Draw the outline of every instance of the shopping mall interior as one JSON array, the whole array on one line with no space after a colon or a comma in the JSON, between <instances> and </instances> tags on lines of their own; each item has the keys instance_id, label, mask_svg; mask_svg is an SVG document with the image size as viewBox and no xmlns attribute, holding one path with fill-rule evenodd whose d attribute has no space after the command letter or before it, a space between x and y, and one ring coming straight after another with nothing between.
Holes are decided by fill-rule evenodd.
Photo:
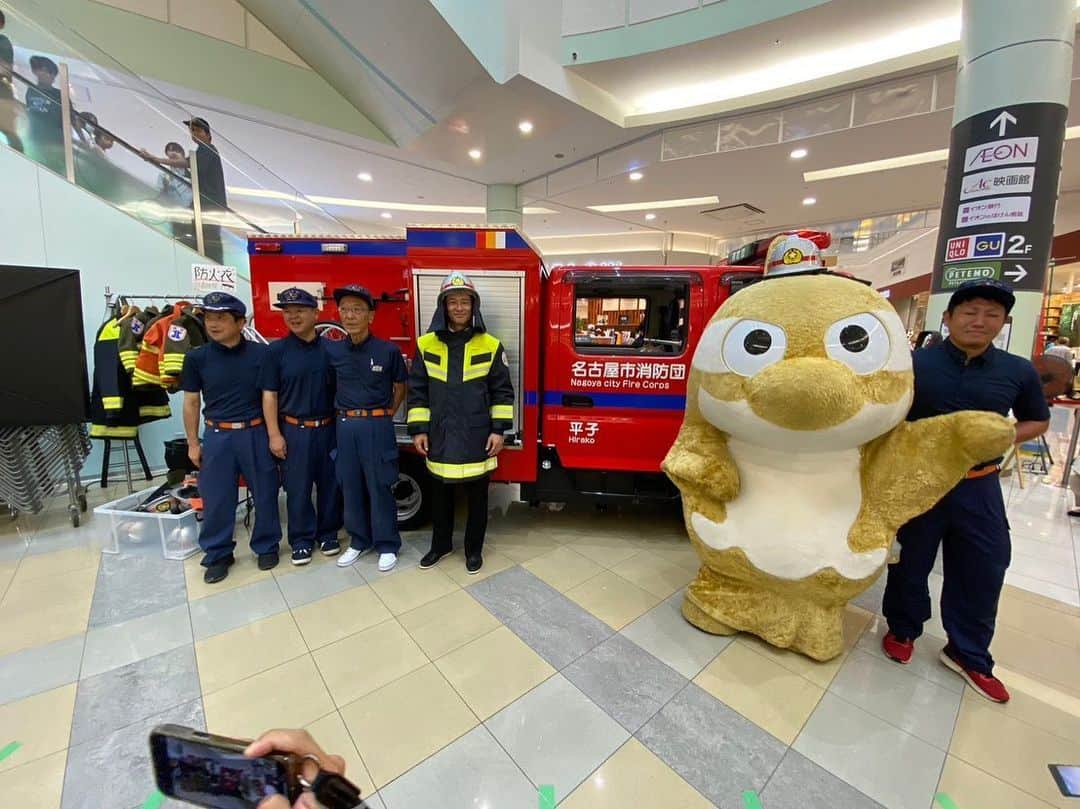
<instances>
[{"instance_id":1,"label":"shopping mall interior","mask_svg":"<svg viewBox=\"0 0 1080 809\"><path fill-rule=\"evenodd\" d=\"M206 0L0 0L0 369L0 758L3 804L20 809L256 808L487 809L1046 809L1080 804L1080 397L1080 122L1077 0ZM319 770L351 781L365 802L307 790ZM255 754L243 748L270 729L287 729Z\"/></svg>"}]
</instances>

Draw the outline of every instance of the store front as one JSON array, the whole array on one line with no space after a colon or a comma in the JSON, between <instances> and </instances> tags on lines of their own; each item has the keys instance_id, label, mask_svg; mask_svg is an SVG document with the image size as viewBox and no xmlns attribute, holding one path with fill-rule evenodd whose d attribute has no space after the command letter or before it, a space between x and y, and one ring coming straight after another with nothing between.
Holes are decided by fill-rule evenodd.
<instances>
[{"instance_id":1,"label":"store front","mask_svg":"<svg viewBox=\"0 0 1080 809\"><path fill-rule=\"evenodd\" d=\"M904 325L910 339L914 339L919 333L927 329L926 322L926 314L930 291L930 275L926 274L921 276L904 280L878 290L893 306Z\"/></svg>"}]
</instances>

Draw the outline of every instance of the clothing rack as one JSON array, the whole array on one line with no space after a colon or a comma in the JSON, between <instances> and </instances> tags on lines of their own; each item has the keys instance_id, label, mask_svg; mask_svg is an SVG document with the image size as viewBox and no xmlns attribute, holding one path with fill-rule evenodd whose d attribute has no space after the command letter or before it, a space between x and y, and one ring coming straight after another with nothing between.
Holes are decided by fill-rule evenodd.
<instances>
[{"instance_id":1,"label":"clothing rack","mask_svg":"<svg viewBox=\"0 0 1080 809\"><path fill-rule=\"evenodd\" d=\"M133 443L142 473L147 482L153 479L137 430L134 438L104 438L104 442L100 481L101 488L107 488L110 472L114 467L123 472L129 493L134 493L131 455L129 451L129 442ZM126 304L129 300L148 301L174 301L181 300L198 301L202 296L198 293L156 294L119 294L112 291L109 285L105 285L104 293L106 320L115 303ZM123 452L123 464L111 464L112 441L120 441Z\"/></svg>"},{"instance_id":2,"label":"clothing rack","mask_svg":"<svg viewBox=\"0 0 1080 809\"><path fill-rule=\"evenodd\" d=\"M134 493L132 469L132 461L129 451L129 442L133 443L142 472L147 481L152 480L152 476L137 430L134 438L105 438L100 481L101 488L107 488L111 468L110 461L113 440L121 442L123 453L122 466L117 465L117 470L124 473L129 493ZM106 320L115 303L125 304L131 301L161 301L170 302L185 300L195 303L203 298L203 293L133 294L112 292L110 285L106 285L104 293ZM250 341L265 344L269 341L248 322L243 331L244 338Z\"/></svg>"}]
</instances>

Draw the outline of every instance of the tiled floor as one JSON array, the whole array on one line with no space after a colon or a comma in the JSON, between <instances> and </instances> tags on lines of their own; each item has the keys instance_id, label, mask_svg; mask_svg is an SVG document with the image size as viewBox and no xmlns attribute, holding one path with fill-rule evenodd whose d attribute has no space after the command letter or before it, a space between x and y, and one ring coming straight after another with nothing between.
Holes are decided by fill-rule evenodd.
<instances>
[{"instance_id":1,"label":"tiled floor","mask_svg":"<svg viewBox=\"0 0 1080 809\"><path fill-rule=\"evenodd\" d=\"M744 809L747 791L757 792L764 809L930 809L938 792L949 796L942 809L1043 809L1066 806L1045 765L1080 760L1080 584L1066 492L1028 476L1025 488L1003 480L1014 537L1014 562L1002 600L994 652L1015 699L998 707L975 696L935 659L944 631L934 617L911 665L903 669L881 657L880 582L846 611L846 653L824 665L746 637L720 638L697 632L678 613L683 590L697 566L677 514L648 508L531 510L496 488L485 571L466 577L460 552L428 572L416 568L427 536L410 534L397 571L379 575L369 557L346 570L319 556L308 568L260 572L246 552L221 586L203 585L198 560L164 562L154 547L121 556L99 553L107 527L95 519L72 531L62 505L41 515L0 522L0 749L15 741L19 748L0 763L5 805L27 809L136 809L152 794L145 735L153 725L169 720L242 737L272 726L307 726L327 748L343 755L374 809L534 809L540 786L551 785L566 809L648 806L658 809ZM118 495L116 489L90 494L97 503Z\"/></svg>"}]
</instances>

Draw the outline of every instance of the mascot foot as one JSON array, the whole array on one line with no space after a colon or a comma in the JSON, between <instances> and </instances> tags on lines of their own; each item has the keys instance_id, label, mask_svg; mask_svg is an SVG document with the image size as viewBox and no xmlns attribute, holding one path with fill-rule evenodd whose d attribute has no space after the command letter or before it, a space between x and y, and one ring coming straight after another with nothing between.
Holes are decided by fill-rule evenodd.
<instances>
[{"instance_id":1,"label":"mascot foot","mask_svg":"<svg viewBox=\"0 0 1080 809\"><path fill-rule=\"evenodd\" d=\"M843 652L843 603L821 603L796 592L753 585L717 574L704 566L688 589L682 608L683 615L691 624L711 634L730 635L740 631L755 635L775 647L794 651L821 662L834 658Z\"/></svg>"},{"instance_id":2,"label":"mascot foot","mask_svg":"<svg viewBox=\"0 0 1080 809\"><path fill-rule=\"evenodd\" d=\"M687 597L683 602L681 611L685 619L694 626L710 634L727 636L737 634L738 630L731 627L714 618L701 609Z\"/></svg>"}]
</instances>

